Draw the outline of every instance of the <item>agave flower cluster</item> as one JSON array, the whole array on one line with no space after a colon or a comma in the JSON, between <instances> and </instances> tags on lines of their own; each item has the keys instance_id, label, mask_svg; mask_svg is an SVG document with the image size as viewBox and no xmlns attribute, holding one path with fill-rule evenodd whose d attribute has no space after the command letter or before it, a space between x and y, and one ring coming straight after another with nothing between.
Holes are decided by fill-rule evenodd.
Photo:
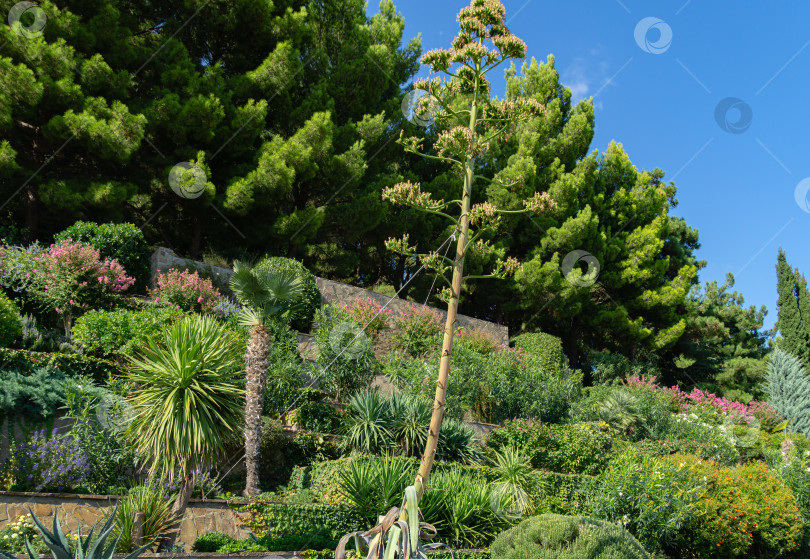
<instances>
[{"instance_id":1,"label":"agave flower cluster","mask_svg":"<svg viewBox=\"0 0 810 559\"><path fill-rule=\"evenodd\" d=\"M171 269L157 276L156 287L149 292L156 302L173 306L180 310L191 312L213 312L225 298L213 285L210 279L201 277L197 271L191 272L184 270Z\"/></svg>"}]
</instances>

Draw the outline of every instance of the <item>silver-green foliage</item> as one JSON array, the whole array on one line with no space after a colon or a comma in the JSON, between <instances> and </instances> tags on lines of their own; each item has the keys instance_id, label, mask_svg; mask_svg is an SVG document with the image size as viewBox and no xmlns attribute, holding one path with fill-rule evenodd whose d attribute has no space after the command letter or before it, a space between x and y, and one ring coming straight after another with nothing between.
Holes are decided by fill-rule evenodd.
<instances>
[{"instance_id":1,"label":"silver-green foliage","mask_svg":"<svg viewBox=\"0 0 810 559\"><path fill-rule=\"evenodd\" d=\"M777 348L771 355L765 379L765 391L768 397L767 401L784 417L790 420L788 424L788 430L810 436L810 381L800 359Z\"/></svg>"},{"instance_id":2,"label":"silver-green foliage","mask_svg":"<svg viewBox=\"0 0 810 559\"><path fill-rule=\"evenodd\" d=\"M634 537L621 526L587 517L546 514L527 519L516 526L502 533L496 538L491 547L492 557L503 559L649 559L650 555Z\"/></svg>"},{"instance_id":3,"label":"silver-green foliage","mask_svg":"<svg viewBox=\"0 0 810 559\"><path fill-rule=\"evenodd\" d=\"M85 537L80 536L75 544L71 545L63 531L58 519L58 515L54 515L53 526L53 531L49 532L32 512L31 516L40 533L45 544L51 551L54 559L111 559L121 536L113 536L114 525L117 509L117 505L94 539L95 525ZM133 559L143 553L152 542L134 550L122 559ZM39 559L39 554L32 546L29 541L26 541L26 549L29 559ZM8 559L18 559L13 555L0 550L0 555Z\"/></svg>"}]
</instances>

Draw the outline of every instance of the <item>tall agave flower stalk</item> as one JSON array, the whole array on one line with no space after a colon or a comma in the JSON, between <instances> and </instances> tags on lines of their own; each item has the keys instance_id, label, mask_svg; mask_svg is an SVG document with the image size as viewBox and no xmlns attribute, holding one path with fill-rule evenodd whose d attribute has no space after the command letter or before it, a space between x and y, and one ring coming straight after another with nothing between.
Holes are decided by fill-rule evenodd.
<instances>
[{"instance_id":1,"label":"tall agave flower stalk","mask_svg":"<svg viewBox=\"0 0 810 559\"><path fill-rule=\"evenodd\" d=\"M472 0L470 6L462 9L458 15L460 30L449 49L435 49L426 53L422 60L435 73L443 73L448 77L419 80L414 87L425 92L416 105L416 114L436 113L434 125L440 132L429 154L422 151L422 138L401 136L399 142L407 152L450 165L457 171L461 186L460 198L453 200L434 199L431 193L422 191L419 184L404 182L384 190L383 199L447 218L456 237L456 253L453 259L434 252L420 253L409 244L408 236L387 241L387 249L418 259L428 269L435 271L446 284L442 294L448 304L437 384L427 443L415 485L419 498L423 494L433 465L443 418L450 364L460 296L464 284L468 279L503 278L514 273L520 264L513 258L502 259L484 235L496 227L502 214L545 211L555 205L547 193L538 193L523 201L523 208L500 209L488 202L472 205L473 188L479 179L510 188L523 181L522 177L508 184L482 175L480 161L494 140L501 140L514 132L518 122L544 114L544 107L534 99L520 98L494 101L489 98L490 84L486 75L507 60L525 58L525 43L509 32L505 24L505 9L499 0ZM471 252L484 261L492 262L492 272L486 275L464 276L465 257Z\"/></svg>"},{"instance_id":2,"label":"tall agave flower stalk","mask_svg":"<svg viewBox=\"0 0 810 559\"><path fill-rule=\"evenodd\" d=\"M445 78L419 80L413 87L425 93L415 105L415 116L423 124L432 121L440 135L429 152L422 149L423 138L400 136L399 142L407 152L452 166L457 173L461 187L460 198L452 200L435 199L430 192L423 192L419 184L404 182L383 190L383 198L393 204L404 205L448 219L456 242L455 256L450 258L434 252L422 253L409 244L408 236L386 241L387 249L418 260L427 269L434 271L446 284L442 292L447 308L438 378L427 440L420 467L413 486L408 488L402 507L391 509L372 530L348 535L336 552L336 559L345 557L345 546L349 538L354 537L359 550L364 542L368 547L368 559L423 558L428 548L439 544L422 545L419 539L436 533L428 526L421 526L418 520L418 503L427 486L435 457L442 424L460 295L466 279L503 278L514 273L520 264L513 258L502 259L484 234L496 227L501 215L528 212L539 213L555 205L547 193L538 193L523 201L523 208L498 208L488 202L472 205L473 188L479 178L509 188L523 181L523 176L508 184L482 175L480 161L494 140L501 140L513 133L519 121L543 115L544 107L535 100L519 98L496 101L489 99L490 85L486 75L507 60L525 58L525 43L510 33L505 24L505 8L499 0L474 0L457 14L460 30L449 49L435 49L426 53L422 60L432 72L446 74ZM464 276L465 258L472 251L480 260L492 263L492 272L486 275Z\"/></svg>"}]
</instances>

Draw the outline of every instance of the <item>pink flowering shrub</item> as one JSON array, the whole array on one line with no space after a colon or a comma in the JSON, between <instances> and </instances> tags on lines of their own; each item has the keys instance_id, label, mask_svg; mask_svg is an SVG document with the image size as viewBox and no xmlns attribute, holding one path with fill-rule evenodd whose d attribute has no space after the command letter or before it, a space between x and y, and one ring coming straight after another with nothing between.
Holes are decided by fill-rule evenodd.
<instances>
[{"instance_id":1,"label":"pink flowering shrub","mask_svg":"<svg viewBox=\"0 0 810 559\"><path fill-rule=\"evenodd\" d=\"M346 311L353 321L363 328L366 334L371 336L375 336L386 326L388 319L394 314L390 309L375 302L369 297L362 297L358 296L353 300L351 304L339 304Z\"/></svg>"},{"instance_id":2,"label":"pink flowering shrub","mask_svg":"<svg viewBox=\"0 0 810 559\"><path fill-rule=\"evenodd\" d=\"M197 271L191 272L187 270L182 271L171 269L158 276L155 288L150 291L150 295L154 298L155 302L169 305L183 311L201 313L213 311L225 298L213 285L210 279L201 277Z\"/></svg>"},{"instance_id":3,"label":"pink flowering shrub","mask_svg":"<svg viewBox=\"0 0 810 559\"><path fill-rule=\"evenodd\" d=\"M656 377L642 377L635 376L625 379L624 384L632 389L641 390L651 390L668 396L677 404L681 411L695 413L705 420L722 423L726 415L750 425L753 419L758 420L763 428L772 429L784 420L778 412L767 403L753 400L746 405L738 401L723 397L694 388L688 394L677 387L662 387L656 383Z\"/></svg>"},{"instance_id":4,"label":"pink flowering shrub","mask_svg":"<svg viewBox=\"0 0 810 559\"><path fill-rule=\"evenodd\" d=\"M66 335L70 336L70 328L73 317L79 314L92 305L102 304L129 289L135 282L117 261L101 258L98 249L66 239L52 245L34 258L34 265L29 273L31 282L28 291L32 298L43 306L61 315Z\"/></svg>"},{"instance_id":5,"label":"pink flowering shrub","mask_svg":"<svg viewBox=\"0 0 810 559\"><path fill-rule=\"evenodd\" d=\"M393 330L392 339L395 348L400 351L404 351L414 357L421 357L432 354L439 355L441 347L441 335L445 321L443 314L426 306L415 307L409 306L406 310L394 316L391 321Z\"/></svg>"}]
</instances>

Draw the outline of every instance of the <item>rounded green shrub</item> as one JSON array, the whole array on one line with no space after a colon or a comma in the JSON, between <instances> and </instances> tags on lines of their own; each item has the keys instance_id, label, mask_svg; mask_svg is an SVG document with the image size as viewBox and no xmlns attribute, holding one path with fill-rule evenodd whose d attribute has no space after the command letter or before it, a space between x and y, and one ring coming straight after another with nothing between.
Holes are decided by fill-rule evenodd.
<instances>
[{"instance_id":1,"label":"rounded green shrub","mask_svg":"<svg viewBox=\"0 0 810 559\"><path fill-rule=\"evenodd\" d=\"M73 343L81 347L85 354L108 358L117 356L133 355L135 350L143 346L148 338L161 334L165 328L184 316L184 312L165 306L151 306L142 311L126 310L93 310L76 319L71 331Z\"/></svg>"},{"instance_id":2,"label":"rounded green shrub","mask_svg":"<svg viewBox=\"0 0 810 559\"><path fill-rule=\"evenodd\" d=\"M78 221L55 236L55 243L69 238L76 241L88 244L99 250L101 258L115 259L125 270L129 276L134 277L136 281L134 287L135 291L139 293L145 293L150 277L150 261L151 251L140 228L130 223L111 223L97 224L93 222Z\"/></svg>"},{"instance_id":3,"label":"rounded green shrub","mask_svg":"<svg viewBox=\"0 0 810 559\"><path fill-rule=\"evenodd\" d=\"M314 275L299 261L283 257L265 257L256 267L273 273L294 272L304 283L303 295L298 302L304 304L301 308L292 314L291 326L299 331L308 332L316 311L321 306L321 294L317 286Z\"/></svg>"},{"instance_id":4,"label":"rounded green shrub","mask_svg":"<svg viewBox=\"0 0 810 559\"><path fill-rule=\"evenodd\" d=\"M552 335L541 332L534 333L524 333L514 338L514 347L521 349L530 354L531 361L544 370L550 372L561 372L565 366L563 349L561 339Z\"/></svg>"},{"instance_id":5,"label":"rounded green shrub","mask_svg":"<svg viewBox=\"0 0 810 559\"><path fill-rule=\"evenodd\" d=\"M9 347L15 343L22 335L19 310L16 305L0 291L0 347Z\"/></svg>"},{"instance_id":6,"label":"rounded green shrub","mask_svg":"<svg viewBox=\"0 0 810 559\"><path fill-rule=\"evenodd\" d=\"M491 547L492 557L503 559L648 559L650 556L636 539L623 528L617 525L587 517L545 514L527 519L516 526L503 532L496 538Z\"/></svg>"},{"instance_id":7,"label":"rounded green shrub","mask_svg":"<svg viewBox=\"0 0 810 559\"><path fill-rule=\"evenodd\" d=\"M222 547L235 542L235 539L228 535L222 532L212 531L213 532L208 532L196 539L192 546L192 551L198 553L211 553L216 552Z\"/></svg>"}]
</instances>

